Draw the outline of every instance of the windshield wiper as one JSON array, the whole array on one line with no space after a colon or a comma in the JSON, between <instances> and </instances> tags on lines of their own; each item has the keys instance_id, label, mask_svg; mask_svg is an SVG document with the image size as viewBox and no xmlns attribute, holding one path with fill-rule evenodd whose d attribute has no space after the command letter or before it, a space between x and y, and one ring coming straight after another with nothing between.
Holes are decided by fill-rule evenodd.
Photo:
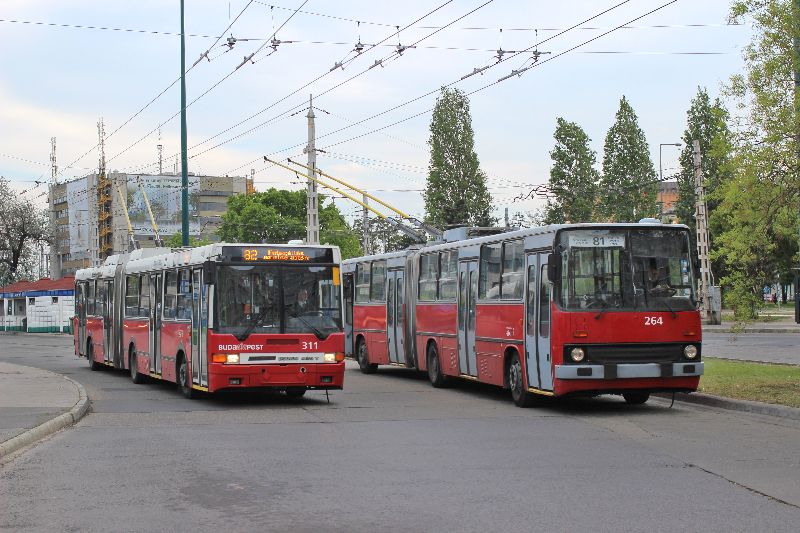
<instances>
[{"instance_id":1,"label":"windshield wiper","mask_svg":"<svg viewBox=\"0 0 800 533\"><path fill-rule=\"evenodd\" d=\"M236 336L237 340L244 341L252 333L255 328L261 326L267 314L268 308L265 304L259 312L255 319L246 329L241 336Z\"/></svg>"},{"instance_id":2,"label":"windshield wiper","mask_svg":"<svg viewBox=\"0 0 800 533\"><path fill-rule=\"evenodd\" d=\"M601 299L597 299L594 301L598 302L601 307L601 308L598 313L594 317L596 320L601 318L602 315L607 311L609 307L608 303Z\"/></svg>"},{"instance_id":3,"label":"windshield wiper","mask_svg":"<svg viewBox=\"0 0 800 533\"><path fill-rule=\"evenodd\" d=\"M297 314L294 314L289 317L295 318L299 320L309 328L310 328L318 339L323 340L327 337L323 332L302 317Z\"/></svg>"},{"instance_id":4,"label":"windshield wiper","mask_svg":"<svg viewBox=\"0 0 800 533\"><path fill-rule=\"evenodd\" d=\"M664 304L668 309L671 313L671 315L673 319L677 318L677 314L673 307L670 305L666 299L664 299L663 302Z\"/></svg>"}]
</instances>

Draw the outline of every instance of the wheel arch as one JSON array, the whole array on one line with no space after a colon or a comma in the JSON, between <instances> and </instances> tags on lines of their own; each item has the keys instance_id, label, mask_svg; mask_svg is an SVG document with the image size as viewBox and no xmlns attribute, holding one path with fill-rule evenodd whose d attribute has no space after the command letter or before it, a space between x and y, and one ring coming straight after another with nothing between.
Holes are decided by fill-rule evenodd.
<instances>
[{"instance_id":1,"label":"wheel arch","mask_svg":"<svg viewBox=\"0 0 800 533\"><path fill-rule=\"evenodd\" d=\"M526 374L525 362L523 360L517 347L513 345L510 345L505 348L503 358L503 389L510 389L509 376L509 368L514 355L518 357L523 370L522 374L523 382L527 388L528 384Z\"/></svg>"}]
</instances>

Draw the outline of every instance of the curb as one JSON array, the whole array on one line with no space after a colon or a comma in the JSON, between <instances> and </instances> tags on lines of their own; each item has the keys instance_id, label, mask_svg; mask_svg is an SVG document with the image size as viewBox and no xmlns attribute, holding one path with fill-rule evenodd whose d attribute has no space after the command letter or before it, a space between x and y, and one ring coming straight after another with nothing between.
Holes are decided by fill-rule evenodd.
<instances>
[{"instance_id":1,"label":"curb","mask_svg":"<svg viewBox=\"0 0 800 533\"><path fill-rule=\"evenodd\" d=\"M800 409L789 407L745 400L725 398L717 396L701 393L675 393L675 400L680 402L698 404L706 406L770 416L800 421ZM665 393L659 393L654 396L667 400L671 400L671 394Z\"/></svg>"},{"instance_id":2,"label":"curb","mask_svg":"<svg viewBox=\"0 0 800 533\"><path fill-rule=\"evenodd\" d=\"M4 442L0 443L0 461L6 458L16 451L31 445L59 431L76 423L88 413L90 407L90 403L86 392L83 386L79 383L65 376L61 376L75 385L79 393L79 399L73 407L66 412L59 415Z\"/></svg>"},{"instance_id":3,"label":"curb","mask_svg":"<svg viewBox=\"0 0 800 533\"><path fill-rule=\"evenodd\" d=\"M800 328L774 328L758 327L754 328L746 327L741 330L735 330L732 328L713 328L715 329L705 328L702 329L703 333L719 333L734 334L761 333L786 333L793 334L800 333Z\"/></svg>"}]
</instances>

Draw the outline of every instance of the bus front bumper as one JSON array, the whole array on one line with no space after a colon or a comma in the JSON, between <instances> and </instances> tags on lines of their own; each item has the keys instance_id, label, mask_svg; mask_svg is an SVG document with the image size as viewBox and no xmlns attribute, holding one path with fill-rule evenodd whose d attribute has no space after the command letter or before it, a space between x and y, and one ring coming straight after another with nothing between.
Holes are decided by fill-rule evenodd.
<instances>
[{"instance_id":1,"label":"bus front bumper","mask_svg":"<svg viewBox=\"0 0 800 533\"><path fill-rule=\"evenodd\" d=\"M629 363L594 365L555 365L555 378L565 380L581 380L592 379L599 380L622 379L650 378L687 377L701 376L704 372L704 364L701 360L697 362L663 363Z\"/></svg>"},{"instance_id":2,"label":"bus front bumper","mask_svg":"<svg viewBox=\"0 0 800 533\"><path fill-rule=\"evenodd\" d=\"M313 389L342 389L344 374L344 362L337 363L294 364L278 365L274 364L254 365L245 364L237 365L209 364L209 392L224 389L251 388L268 388L305 387Z\"/></svg>"}]
</instances>

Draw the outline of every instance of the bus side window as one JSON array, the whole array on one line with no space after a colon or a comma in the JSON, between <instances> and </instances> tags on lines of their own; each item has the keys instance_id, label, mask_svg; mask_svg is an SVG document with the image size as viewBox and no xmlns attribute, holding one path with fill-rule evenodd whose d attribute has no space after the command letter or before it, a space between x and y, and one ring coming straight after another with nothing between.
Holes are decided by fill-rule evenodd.
<instances>
[{"instance_id":1,"label":"bus side window","mask_svg":"<svg viewBox=\"0 0 800 533\"><path fill-rule=\"evenodd\" d=\"M481 248L480 259L479 298L492 300L496 299L500 299L501 265L501 256L502 248L500 243L485 245Z\"/></svg>"},{"instance_id":2,"label":"bus side window","mask_svg":"<svg viewBox=\"0 0 800 533\"><path fill-rule=\"evenodd\" d=\"M518 300L522 298L523 288L524 258L524 247L521 241L503 243L503 267L501 285L501 295L502 299L513 299Z\"/></svg>"},{"instance_id":3,"label":"bus side window","mask_svg":"<svg viewBox=\"0 0 800 533\"><path fill-rule=\"evenodd\" d=\"M148 317L150 314L150 276L147 274L143 274L141 278L140 288L139 309L139 316L144 317Z\"/></svg>"},{"instance_id":4,"label":"bus side window","mask_svg":"<svg viewBox=\"0 0 800 533\"><path fill-rule=\"evenodd\" d=\"M87 283L88 290L87 293L87 315L91 316L95 315L95 281L93 280Z\"/></svg>"},{"instance_id":5,"label":"bus side window","mask_svg":"<svg viewBox=\"0 0 800 533\"><path fill-rule=\"evenodd\" d=\"M177 305L176 318L181 319L191 319L192 315L191 298L191 277L188 269L181 269L178 274L178 287L176 302Z\"/></svg>"},{"instance_id":6,"label":"bus side window","mask_svg":"<svg viewBox=\"0 0 800 533\"><path fill-rule=\"evenodd\" d=\"M526 328L528 336L534 336L536 331L535 322L537 303L537 293L536 289L537 285L537 280L536 276L537 270L536 266L529 266L528 271L527 309L526 324Z\"/></svg>"},{"instance_id":7,"label":"bus side window","mask_svg":"<svg viewBox=\"0 0 800 533\"><path fill-rule=\"evenodd\" d=\"M365 263L357 265L356 293L355 300L358 303L365 303L369 301L370 285L370 263Z\"/></svg>"},{"instance_id":8,"label":"bus side window","mask_svg":"<svg viewBox=\"0 0 800 533\"><path fill-rule=\"evenodd\" d=\"M438 285L438 295L440 300L449 301L455 301L456 297L457 287L456 281L458 266L458 253L456 249L448 252L440 252L440 273Z\"/></svg>"},{"instance_id":9,"label":"bus side window","mask_svg":"<svg viewBox=\"0 0 800 533\"><path fill-rule=\"evenodd\" d=\"M139 281L140 279L138 275L129 275L125 277L126 286L125 289L125 317L135 317L139 316L139 296L140 290Z\"/></svg>"},{"instance_id":10,"label":"bus side window","mask_svg":"<svg viewBox=\"0 0 800 533\"><path fill-rule=\"evenodd\" d=\"M420 256L420 262L418 295L419 301L432 301L436 300L437 285L437 264L438 258L437 254L429 254Z\"/></svg>"},{"instance_id":11,"label":"bus side window","mask_svg":"<svg viewBox=\"0 0 800 533\"><path fill-rule=\"evenodd\" d=\"M176 318L177 294L177 271L166 271L166 277L164 295L163 314L163 318L168 319L172 319Z\"/></svg>"},{"instance_id":12,"label":"bus side window","mask_svg":"<svg viewBox=\"0 0 800 533\"><path fill-rule=\"evenodd\" d=\"M376 302L381 302L385 301L385 289L386 267L386 261L376 261L372 263L371 274L370 297L370 301Z\"/></svg>"}]
</instances>

